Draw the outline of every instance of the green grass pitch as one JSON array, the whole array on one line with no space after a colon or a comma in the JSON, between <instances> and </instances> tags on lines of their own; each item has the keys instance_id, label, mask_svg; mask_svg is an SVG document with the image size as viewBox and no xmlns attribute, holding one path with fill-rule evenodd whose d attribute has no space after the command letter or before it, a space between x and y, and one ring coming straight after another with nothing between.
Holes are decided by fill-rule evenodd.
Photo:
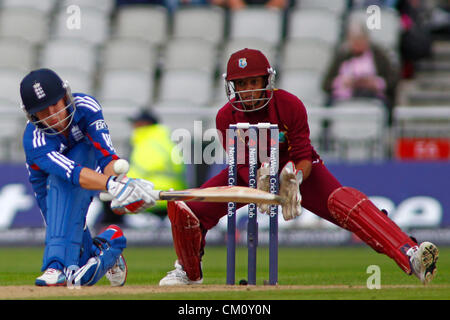
<instances>
[{"instance_id":1,"label":"green grass pitch","mask_svg":"<svg viewBox=\"0 0 450 320\"><path fill-rule=\"evenodd\" d=\"M441 247L438 265L438 273L433 283L427 286L422 286L416 277L405 275L394 262L386 256L376 253L368 247L294 248L279 247L279 285L274 288L270 286L263 286L264 279L268 279L268 248L258 247L257 286L234 286L229 291L225 285L226 271L226 247L207 246L203 261L204 283L200 286L191 286L185 290L162 290L157 285L160 279L169 271L173 269L173 263L176 258L173 247L129 247L124 252L129 270L127 281L123 294L120 289L115 288L109 292L109 282L103 278L95 287L104 288L104 292L94 292L90 295L64 295L60 299L109 299L206 300L298 300L303 299L326 300L344 299L385 300L450 299L450 247ZM43 248L8 248L2 247L0 251L0 289L11 290L15 287L29 286L32 291L35 278L41 274L40 270ZM239 247L237 251L236 282L247 277L247 247ZM379 266L381 289L367 289L367 282L372 273L368 273L367 268L372 265ZM44 290L38 297L23 297L23 299L59 299L54 296L46 297ZM154 288L153 292L141 292L146 287ZM134 287L142 289L133 292Z\"/></svg>"}]
</instances>

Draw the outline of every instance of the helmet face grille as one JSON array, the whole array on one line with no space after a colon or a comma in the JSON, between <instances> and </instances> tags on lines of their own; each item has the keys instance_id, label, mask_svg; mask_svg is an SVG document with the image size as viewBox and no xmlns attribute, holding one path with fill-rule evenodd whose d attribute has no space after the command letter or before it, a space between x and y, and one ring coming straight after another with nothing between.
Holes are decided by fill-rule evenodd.
<instances>
[{"instance_id":1,"label":"helmet face grille","mask_svg":"<svg viewBox=\"0 0 450 320\"><path fill-rule=\"evenodd\" d=\"M28 112L25 106L22 103L22 107L29 121L34 125L43 133L49 135L55 135L59 134L63 132L69 128L73 120L74 115L76 110L76 106L72 96L70 88L66 81L63 86L65 90L65 107L59 111L43 119L38 119L36 115ZM50 119L59 115L64 112L67 112L67 115L54 124L50 126L46 124ZM67 124L59 130L55 130L59 125L65 122L67 120Z\"/></svg>"},{"instance_id":2,"label":"helmet face grille","mask_svg":"<svg viewBox=\"0 0 450 320\"><path fill-rule=\"evenodd\" d=\"M237 110L245 112L251 112L259 110L267 106L273 95L275 72L271 67L268 60L264 54L258 50L245 48L234 53L230 56L227 65L227 72L223 75L225 82L225 89L227 97L232 106ZM235 89L234 80L243 79L260 76L267 78L267 84L265 88L241 91L236 91ZM242 99L242 95L250 92L252 92L251 98ZM264 95L252 94L261 91ZM253 96L257 96L260 98L253 98ZM254 107L245 107L249 105Z\"/></svg>"},{"instance_id":3,"label":"helmet face grille","mask_svg":"<svg viewBox=\"0 0 450 320\"><path fill-rule=\"evenodd\" d=\"M227 98L230 103L236 110L244 112L252 112L257 111L267 106L273 96L273 92L275 80L275 76L276 72L270 67L267 71L268 76L266 88L247 90L236 91L234 81L232 80L225 80L225 89ZM253 93L260 92L264 92L262 96L258 98L254 98L252 93L252 98L242 99L242 94L251 92ZM247 108L246 105L257 106L252 108ZM260 102L264 102L261 105Z\"/></svg>"},{"instance_id":4,"label":"helmet face grille","mask_svg":"<svg viewBox=\"0 0 450 320\"><path fill-rule=\"evenodd\" d=\"M34 124L40 131L48 135L54 135L59 134L63 132L70 127L76 110L76 106L71 98L69 98L69 102L64 108L57 112L43 119L38 119L34 114L29 117L30 122ZM52 118L57 116L63 112L67 112L67 115L62 119L50 126L46 125L46 122ZM56 130L59 125L65 122L67 120L67 124L63 128Z\"/></svg>"}]
</instances>

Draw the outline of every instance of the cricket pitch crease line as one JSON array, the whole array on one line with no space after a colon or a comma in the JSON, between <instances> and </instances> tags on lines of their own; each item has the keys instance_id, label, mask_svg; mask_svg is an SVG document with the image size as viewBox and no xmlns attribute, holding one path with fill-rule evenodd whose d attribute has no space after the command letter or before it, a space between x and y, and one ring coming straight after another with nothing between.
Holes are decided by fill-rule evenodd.
<instances>
[{"instance_id":1,"label":"cricket pitch crease line","mask_svg":"<svg viewBox=\"0 0 450 320\"><path fill-rule=\"evenodd\" d=\"M279 291L294 290L302 290L306 291L311 290L362 290L360 289L370 290L364 285L278 285L274 286L264 285L252 285L248 286L234 285L213 285L203 284L200 285L161 287L157 285L126 285L123 287L98 286L88 287L83 287L79 290L70 290L66 287L47 287L25 286L0 286L0 299L46 298L56 296L85 296L107 294L115 294L119 295L128 294L130 295L151 293L155 294L162 293L197 292L255 291L262 291L275 290ZM426 286L420 284L414 285L390 285L382 285L380 290L387 289L423 289L450 288L449 284L433 284Z\"/></svg>"}]
</instances>

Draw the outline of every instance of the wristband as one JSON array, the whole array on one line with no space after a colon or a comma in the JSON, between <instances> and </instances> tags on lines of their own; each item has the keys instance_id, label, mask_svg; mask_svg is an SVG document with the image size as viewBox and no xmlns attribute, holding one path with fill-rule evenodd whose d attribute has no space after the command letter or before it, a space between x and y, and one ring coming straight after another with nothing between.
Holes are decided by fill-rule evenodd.
<instances>
[{"instance_id":1,"label":"wristband","mask_svg":"<svg viewBox=\"0 0 450 320\"><path fill-rule=\"evenodd\" d=\"M108 186L111 179L115 180L116 176L110 176L107 181L106 184L106 190L109 190L109 187Z\"/></svg>"}]
</instances>

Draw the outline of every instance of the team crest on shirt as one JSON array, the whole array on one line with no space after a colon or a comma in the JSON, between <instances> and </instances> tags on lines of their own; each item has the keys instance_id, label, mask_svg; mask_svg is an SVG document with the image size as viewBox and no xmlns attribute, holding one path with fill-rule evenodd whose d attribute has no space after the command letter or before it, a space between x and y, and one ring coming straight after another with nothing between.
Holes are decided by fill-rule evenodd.
<instances>
[{"instance_id":1,"label":"team crest on shirt","mask_svg":"<svg viewBox=\"0 0 450 320\"><path fill-rule=\"evenodd\" d=\"M83 134L77 125L74 125L71 130L73 136L76 141L79 141L84 138L84 136Z\"/></svg>"},{"instance_id":2,"label":"team crest on shirt","mask_svg":"<svg viewBox=\"0 0 450 320\"><path fill-rule=\"evenodd\" d=\"M247 66L247 62L246 58L241 58L240 60L239 58L238 64L240 68L245 68Z\"/></svg>"}]
</instances>

